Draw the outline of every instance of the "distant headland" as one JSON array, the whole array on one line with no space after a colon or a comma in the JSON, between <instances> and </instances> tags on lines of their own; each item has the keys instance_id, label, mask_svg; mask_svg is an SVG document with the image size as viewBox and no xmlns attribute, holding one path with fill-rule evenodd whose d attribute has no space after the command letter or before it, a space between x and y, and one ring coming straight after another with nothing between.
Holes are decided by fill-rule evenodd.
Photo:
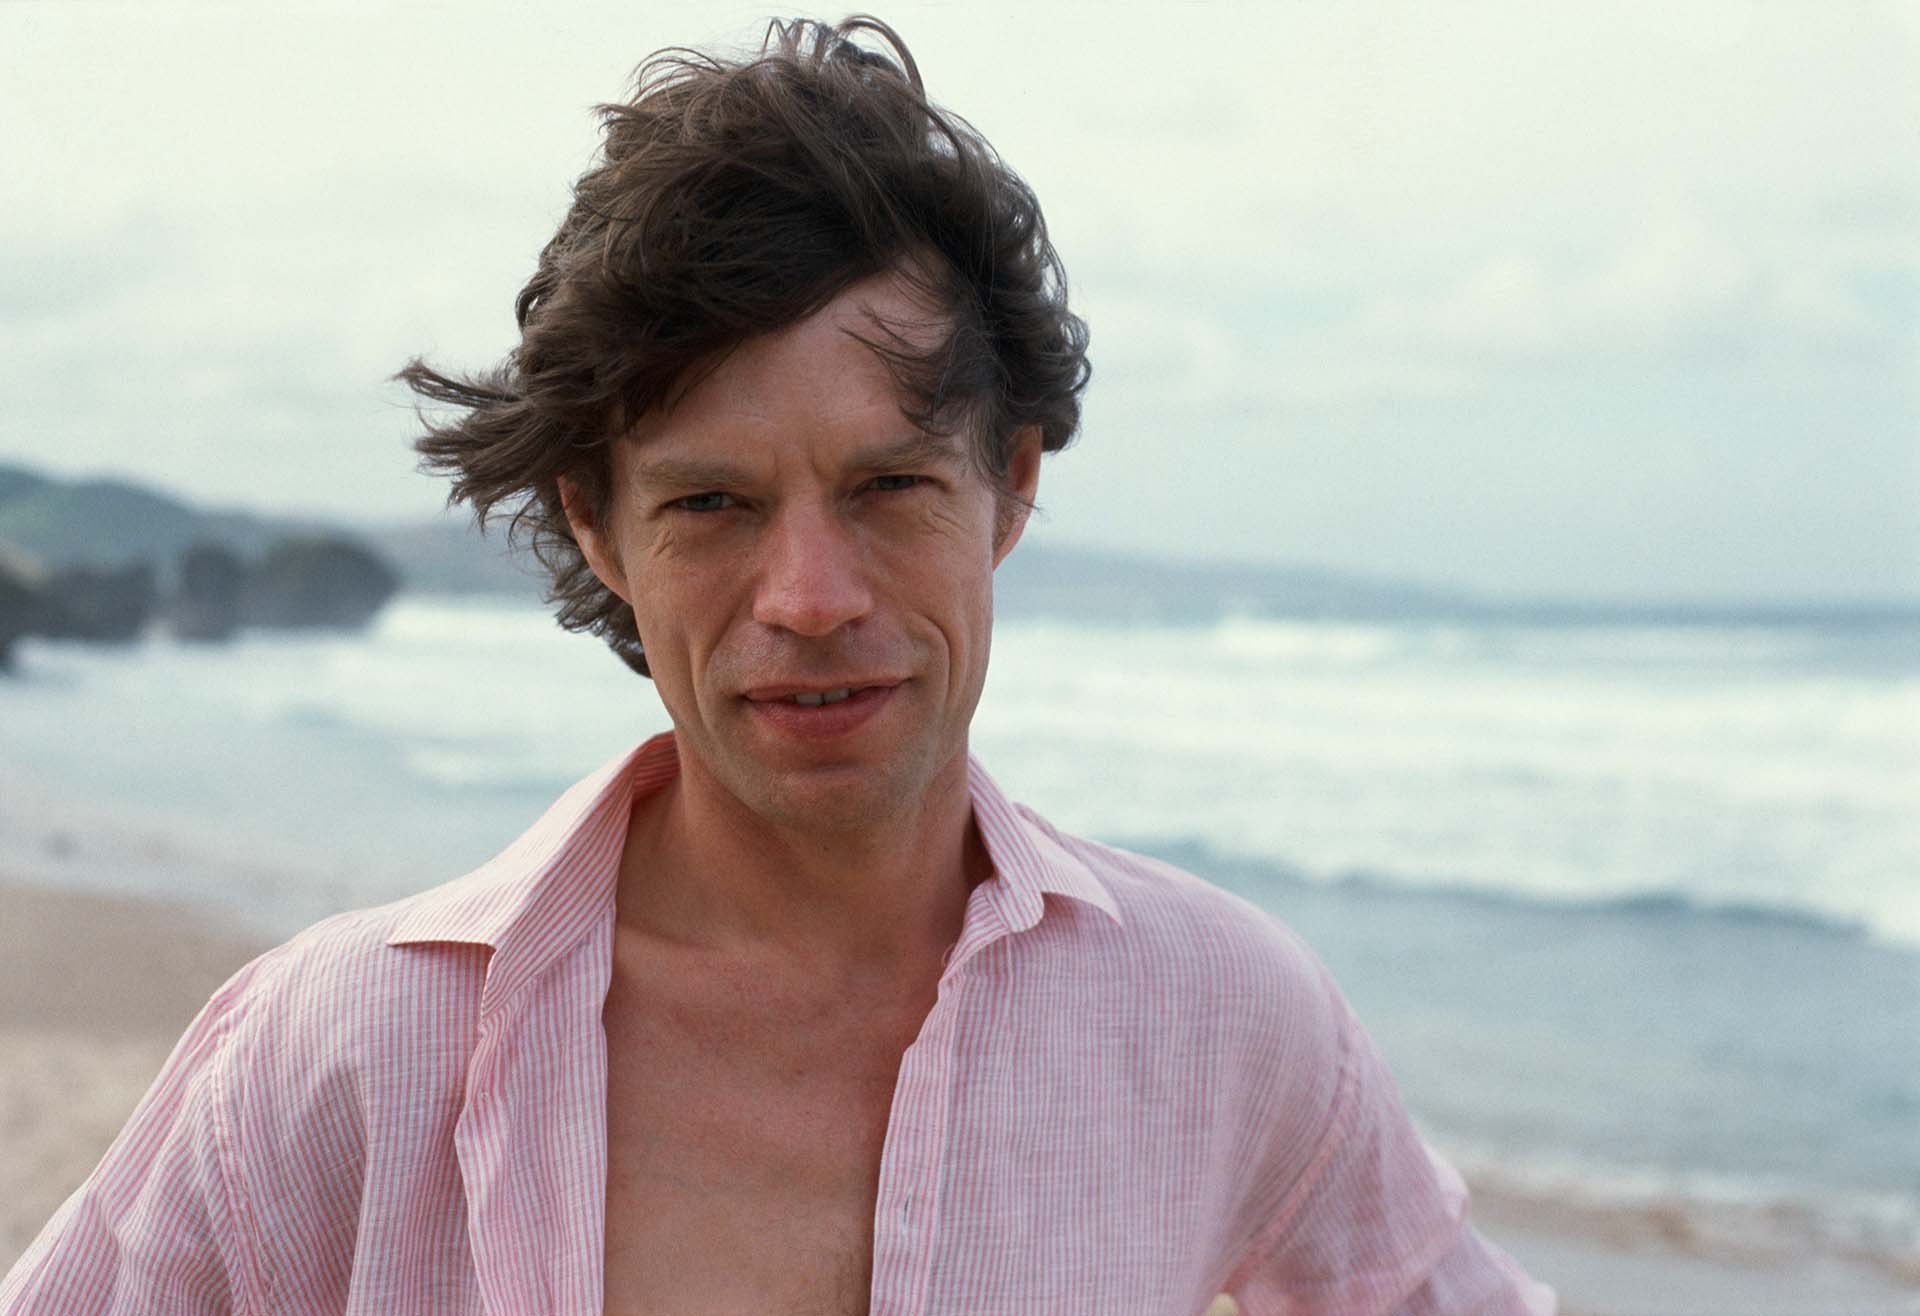
<instances>
[{"instance_id":1,"label":"distant headland","mask_svg":"<svg viewBox=\"0 0 1920 1316\"><path fill-rule=\"evenodd\" d=\"M0 671L16 639L29 634L123 643L158 626L183 639L215 642L248 627L361 627L371 621L395 592L541 598L541 575L525 556L510 552L498 527L483 535L462 514L400 525L344 527L336 522L203 507L179 496L124 479L63 480L19 465L0 464ZM1049 542L1038 525L996 573L996 613L1113 626L1207 624L1230 617L1319 621L1447 624L1915 626L1920 610L1913 603L1604 603L1486 598L1459 589L1322 567L1178 560Z\"/></svg>"},{"instance_id":2,"label":"distant headland","mask_svg":"<svg viewBox=\"0 0 1920 1316\"><path fill-rule=\"evenodd\" d=\"M328 527L234 513L207 512L156 491L118 480L63 481L16 466L0 465L0 670L9 664L14 641L29 635L104 643L126 643L158 624L183 640L222 641L244 628L357 628L366 626L400 587L401 577L381 552L358 537Z\"/></svg>"}]
</instances>

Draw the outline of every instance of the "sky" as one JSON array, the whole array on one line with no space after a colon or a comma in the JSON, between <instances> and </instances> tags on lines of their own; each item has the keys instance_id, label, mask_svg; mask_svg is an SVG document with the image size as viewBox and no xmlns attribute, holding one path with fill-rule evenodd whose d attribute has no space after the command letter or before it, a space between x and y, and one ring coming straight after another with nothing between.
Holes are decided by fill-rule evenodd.
<instances>
[{"instance_id":1,"label":"sky","mask_svg":"<svg viewBox=\"0 0 1920 1316\"><path fill-rule=\"evenodd\" d=\"M1037 538L1163 554L1331 567L1514 596L1611 600L1920 601L1920 6L1853 2L1635 3L908 4L871 2L912 48L934 98L968 118L1038 191L1091 336L1095 372L1080 440L1044 471ZM445 491L413 468L409 399L387 377L414 353L452 368L489 365L513 345L512 302L597 143L593 104L621 96L640 60L661 45L755 45L769 8L735 4L192 4L0 1L0 461L147 480L196 499L380 523L432 517Z\"/></svg>"}]
</instances>

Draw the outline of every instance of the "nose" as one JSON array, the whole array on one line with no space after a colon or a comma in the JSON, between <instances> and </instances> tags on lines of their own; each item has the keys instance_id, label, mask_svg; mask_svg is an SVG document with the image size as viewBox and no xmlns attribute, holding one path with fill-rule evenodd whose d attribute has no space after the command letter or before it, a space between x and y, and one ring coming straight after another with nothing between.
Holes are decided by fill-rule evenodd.
<instances>
[{"instance_id":1,"label":"nose","mask_svg":"<svg viewBox=\"0 0 1920 1316\"><path fill-rule=\"evenodd\" d=\"M762 559L752 615L761 624L812 637L823 637L869 614L874 601L860 547L827 508L797 506L786 509L768 526L760 548Z\"/></svg>"}]
</instances>

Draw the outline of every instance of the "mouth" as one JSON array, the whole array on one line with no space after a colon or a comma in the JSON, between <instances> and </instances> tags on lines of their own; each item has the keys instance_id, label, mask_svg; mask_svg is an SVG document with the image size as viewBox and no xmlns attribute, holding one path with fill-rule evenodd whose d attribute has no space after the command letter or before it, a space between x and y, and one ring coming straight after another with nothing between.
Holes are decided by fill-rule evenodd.
<instances>
[{"instance_id":1,"label":"mouth","mask_svg":"<svg viewBox=\"0 0 1920 1316\"><path fill-rule=\"evenodd\" d=\"M883 678L825 684L765 686L747 691L744 697L758 724L784 736L817 743L847 737L879 714L905 682L897 679Z\"/></svg>"},{"instance_id":2,"label":"mouth","mask_svg":"<svg viewBox=\"0 0 1920 1316\"><path fill-rule=\"evenodd\" d=\"M897 680L882 678L847 683L838 686L806 685L760 687L746 691L745 698L754 703L787 703L810 708L835 704L866 693L890 689L901 683Z\"/></svg>"}]
</instances>

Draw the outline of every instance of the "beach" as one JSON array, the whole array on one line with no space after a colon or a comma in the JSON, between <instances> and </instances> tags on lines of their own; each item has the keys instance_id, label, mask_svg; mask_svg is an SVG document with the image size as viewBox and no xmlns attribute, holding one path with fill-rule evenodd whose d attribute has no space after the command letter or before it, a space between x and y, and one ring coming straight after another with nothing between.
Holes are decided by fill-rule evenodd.
<instances>
[{"instance_id":1,"label":"beach","mask_svg":"<svg viewBox=\"0 0 1920 1316\"><path fill-rule=\"evenodd\" d=\"M9 1266L59 1204L88 1175L158 1071L186 1024L225 978L265 946L261 940L213 916L135 898L60 891L8 883L0 876L0 1250Z\"/></svg>"},{"instance_id":2,"label":"beach","mask_svg":"<svg viewBox=\"0 0 1920 1316\"><path fill-rule=\"evenodd\" d=\"M1580 1314L1920 1314L1920 845L1915 629L1267 622L1126 627L1014 618L996 626L993 685L973 728L973 747L1003 789L1068 830L1172 862L1281 919L1324 961L1388 1062L1415 1124L1472 1186L1474 1222ZM248 635L225 647L147 638L123 651L33 642L0 693L0 1258L9 1261L99 1158L196 1009L249 956L334 912L397 900L455 877L507 845L573 781L668 723L656 698L605 652L525 604L421 598L399 600L367 634Z\"/></svg>"},{"instance_id":3,"label":"beach","mask_svg":"<svg viewBox=\"0 0 1920 1316\"><path fill-rule=\"evenodd\" d=\"M50 889L0 877L0 1213L0 1255L8 1266L102 1155L193 1015L227 976L268 945L268 939L226 917L144 899ZM1715 1313L1869 1316L1873 1313L1920 1311L1920 1274L1902 1274L1845 1254L1702 1237L1695 1225L1656 1211L1603 1211L1512 1195L1486 1183L1474 1183L1474 1217L1483 1232L1560 1292L1565 1312L1591 1316Z\"/></svg>"}]
</instances>

